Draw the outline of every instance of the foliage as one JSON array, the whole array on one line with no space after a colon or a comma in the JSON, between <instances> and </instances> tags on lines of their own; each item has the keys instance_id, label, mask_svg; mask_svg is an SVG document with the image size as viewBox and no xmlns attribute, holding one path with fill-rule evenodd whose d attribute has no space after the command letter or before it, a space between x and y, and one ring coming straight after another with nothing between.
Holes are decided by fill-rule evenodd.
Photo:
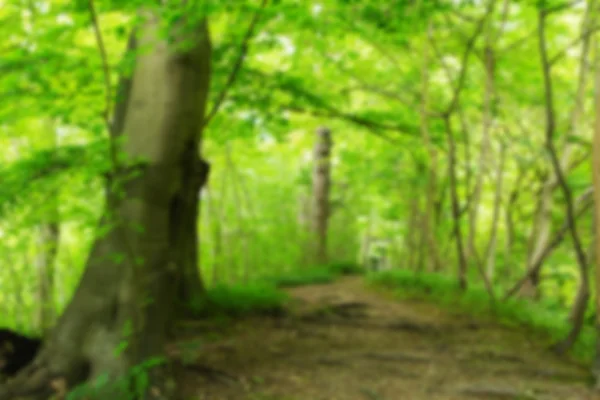
<instances>
[{"instance_id":1,"label":"foliage","mask_svg":"<svg viewBox=\"0 0 600 400\"><path fill-rule=\"evenodd\" d=\"M95 381L79 385L69 392L67 396L67 400L91 400L104 398L109 395L114 398L122 400L133 400L140 397L150 385L149 376L149 371L154 368L164 365L166 360L162 358L153 358L131 368L126 375L114 381L110 380L106 374L99 376Z\"/></svg>"},{"instance_id":2,"label":"foliage","mask_svg":"<svg viewBox=\"0 0 600 400\"><path fill-rule=\"evenodd\" d=\"M192 305L197 316L202 317L218 317L222 316L233 317L238 317L256 314L276 315L281 313L287 298L286 294L276 289L274 286L262 283L255 283L246 285L218 285L209 289L205 297L196 304Z\"/></svg>"},{"instance_id":3,"label":"foliage","mask_svg":"<svg viewBox=\"0 0 600 400\"><path fill-rule=\"evenodd\" d=\"M369 240L387 239L389 264L423 272L419 277L403 271L372 278L444 301L461 303L485 313L488 305L478 287L478 263L492 265L495 292L501 294L523 276L539 233L537 212L544 183L552 176L541 122L545 114L543 81L536 30L539 9L536 2L498 2L487 16L481 1L423 1L336 0L324 2L271 1L246 41L258 1L194 1L182 8L171 2L160 8L166 31L184 19L209 18L213 51L210 99L212 108L225 93L220 109L203 132L202 155L212 164L210 180L200 195L200 269L210 290L208 302L196 305L198 312L240 315L255 310L276 310L284 300L274 287L330 281L341 274L362 271L351 263L343 265L340 260L363 260ZM110 166L106 107L115 102L118 78L129 71L133 59L122 57L129 33L138 23L135 10L149 1L98 0L97 7L106 56L100 53L91 27L88 2L0 0L0 155L0 322L34 332L37 328L39 274L35 268L43 253L41 229L56 221L60 226L59 250L54 264L56 287L52 307L61 312L72 296L95 238L103 202L104 175ZM591 81L584 85L581 114L574 113L583 37L587 36L582 23L586 2L561 2L548 21L548 45L553 61L551 75L555 94L556 142L560 154L572 154L566 176L575 199L590 186L589 130L593 122ZM562 240L543 263L539 321L528 302L498 304L498 315L559 334L564 314L572 304L579 281L571 241ZM333 179L329 241L331 265L312 269L307 249L310 238L310 181L315 128L324 124L333 130ZM457 226L467 236L473 231L468 216L475 207L478 211L474 244L482 260L469 259L469 281L475 285L466 295L456 296L451 275L459 261L450 192L450 153L445 117L454 129L459 220ZM493 52L495 76L488 156L480 163L485 120L486 78L485 53ZM433 184L433 241L443 259L436 276L426 274L433 256L432 243L422 236L429 184ZM497 168L501 146L506 146L496 247L484 261L493 231ZM554 189L549 214L550 237L564 224L564 195ZM586 246L592 243L592 215L589 209L581 213L579 229ZM475 181L482 176L482 196L474 206ZM457 101L453 115L443 115L454 97ZM546 312L549 303L561 316ZM424 141L424 131L430 135L431 147ZM424 73L430 78L425 94ZM269 285L245 284L263 280ZM587 330L581 341L590 340Z\"/></svg>"},{"instance_id":4,"label":"foliage","mask_svg":"<svg viewBox=\"0 0 600 400\"><path fill-rule=\"evenodd\" d=\"M465 313L483 318L491 318L513 328L526 328L545 338L550 343L565 336L569 329L566 311L548 302L535 303L525 299L514 299L497 304L492 308L488 294L482 285L472 286L465 292L460 291L455 280L443 275L428 273L416 273L406 270L395 270L371 274L368 278L371 285L391 291L400 299L422 299L431 300L453 312ZM593 358L595 342L594 326L590 323L584 330L573 350L573 355L582 360L589 362Z\"/></svg>"},{"instance_id":5,"label":"foliage","mask_svg":"<svg viewBox=\"0 0 600 400\"><path fill-rule=\"evenodd\" d=\"M335 275L329 270L322 268L309 268L296 271L295 273L289 273L283 276L272 278L267 280L274 283L276 286L281 288L315 284L325 284L330 283L335 279Z\"/></svg>"},{"instance_id":6,"label":"foliage","mask_svg":"<svg viewBox=\"0 0 600 400\"><path fill-rule=\"evenodd\" d=\"M364 272L363 268L352 262L336 262L325 265L312 267L301 267L296 270L284 273L277 276L263 278L265 281L273 283L275 286L283 288L288 287L292 287L315 284L325 284L333 282L337 278L344 275L352 275L361 274Z\"/></svg>"}]
</instances>

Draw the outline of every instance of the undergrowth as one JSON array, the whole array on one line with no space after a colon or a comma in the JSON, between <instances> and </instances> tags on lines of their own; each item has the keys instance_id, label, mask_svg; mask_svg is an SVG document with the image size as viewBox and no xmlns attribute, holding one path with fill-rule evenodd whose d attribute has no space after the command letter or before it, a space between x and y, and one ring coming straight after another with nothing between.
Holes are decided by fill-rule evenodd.
<instances>
[{"instance_id":1,"label":"undergrowth","mask_svg":"<svg viewBox=\"0 0 600 400\"><path fill-rule=\"evenodd\" d=\"M197 316L202 317L228 316L233 317L238 317L250 315L279 315L283 313L285 305L288 300L287 294L279 290L273 285L265 283L250 283L248 284L224 285L217 285L208 289L206 295L200 300L196 304L192 305L193 310Z\"/></svg>"},{"instance_id":2,"label":"undergrowth","mask_svg":"<svg viewBox=\"0 0 600 400\"><path fill-rule=\"evenodd\" d=\"M363 273L364 269L355 263L347 262L339 262L305 268L298 268L291 272L281 275L268 277L263 280L281 288L301 286L305 285L322 284L330 283L341 276L346 275L354 275Z\"/></svg>"},{"instance_id":3,"label":"undergrowth","mask_svg":"<svg viewBox=\"0 0 600 400\"><path fill-rule=\"evenodd\" d=\"M557 341L565 337L571 327L567 321L567 311L545 302L533 302L527 299L513 298L506 301L497 300L495 305L492 309L489 295L482 285L471 285L466 292L460 292L456 280L451 277L432 273L416 273L411 271L398 269L374 273L368 276L368 282L372 285L392 291L400 298L413 298L433 301L437 304L451 311L457 311L481 317L491 317L505 325L526 328L546 336L550 342ZM571 353L576 359L586 362L590 362L595 354L595 333L592 326L585 326Z\"/></svg>"},{"instance_id":4,"label":"undergrowth","mask_svg":"<svg viewBox=\"0 0 600 400\"><path fill-rule=\"evenodd\" d=\"M299 268L289 273L265 278L250 283L240 284L218 284L207 289L207 294L190 307L197 317L238 317L250 315L282 315L285 311L285 306L290 297L280 288L317 284L325 284L333 281L340 276L363 273L363 268L353 263L347 262L339 262L325 265L306 268Z\"/></svg>"}]
</instances>

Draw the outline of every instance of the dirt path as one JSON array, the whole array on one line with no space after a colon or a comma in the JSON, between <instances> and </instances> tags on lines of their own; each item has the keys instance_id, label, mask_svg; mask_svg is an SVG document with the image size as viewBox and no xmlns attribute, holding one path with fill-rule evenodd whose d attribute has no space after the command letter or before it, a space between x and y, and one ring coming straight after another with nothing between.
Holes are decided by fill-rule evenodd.
<instances>
[{"instance_id":1,"label":"dirt path","mask_svg":"<svg viewBox=\"0 0 600 400\"><path fill-rule=\"evenodd\" d=\"M417 302L396 302L366 289L361 278L345 278L333 284L302 287L289 290L295 300L292 315L280 318L253 318L220 327L214 325L203 327L213 335L211 342L202 346L194 358L203 364L202 370L187 369L185 380L189 398L217 400L433 400L475 399L600 400L592 395L585 382L589 378L584 368L558 359L543 349L524 333L492 324L454 316L429 304Z\"/></svg>"}]
</instances>

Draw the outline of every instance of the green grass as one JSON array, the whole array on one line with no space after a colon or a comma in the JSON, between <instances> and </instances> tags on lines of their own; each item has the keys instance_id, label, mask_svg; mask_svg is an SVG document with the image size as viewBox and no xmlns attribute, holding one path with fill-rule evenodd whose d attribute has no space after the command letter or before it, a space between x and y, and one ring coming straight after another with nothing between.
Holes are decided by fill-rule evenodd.
<instances>
[{"instance_id":1,"label":"green grass","mask_svg":"<svg viewBox=\"0 0 600 400\"><path fill-rule=\"evenodd\" d=\"M372 285L392 291L400 298L417 298L431 301L451 311L456 311L481 317L491 317L505 325L525 328L548 337L549 342L557 341L565 337L569 330L569 325L567 321L567 310L561 309L544 302L533 302L526 299L512 298L504 302L498 301L492 310L489 296L485 289L482 285L473 285L465 292L461 292L455 279L444 275L428 273L416 273L405 270L391 270L368 275L368 282ZM595 353L595 331L593 326L585 326L581 336L570 353L576 358L586 362L591 361Z\"/></svg>"},{"instance_id":2,"label":"green grass","mask_svg":"<svg viewBox=\"0 0 600 400\"><path fill-rule=\"evenodd\" d=\"M271 284L263 283L249 283L251 284L229 285L217 285L209 289L205 297L200 300L193 307L195 314L201 317L210 317L221 316L238 317L250 315L277 315L283 313L285 305L288 300L288 295L275 287Z\"/></svg>"},{"instance_id":3,"label":"green grass","mask_svg":"<svg viewBox=\"0 0 600 400\"><path fill-rule=\"evenodd\" d=\"M276 286L281 288L315 284L324 284L331 283L337 277L330 271L324 268L312 267L314 268L300 269L284 275L266 278L267 281L272 283Z\"/></svg>"},{"instance_id":4,"label":"green grass","mask_svg":"<svg viewBox=\"0 0 600 400\"><path fill-rule=\"evenodd\" d=\"M362 275L365 271L363 267L353 262L347 261L346 262L342 261L343 262L334 262L329 264L324 267L333 273L337 275Z\"/></svg>"},{"instance_id":5,"label":"green grass","mask_svg":"<svg viewBox=\"0 0 600 400\"><path fill-rule=\"evenodd\" d=\"M325 284L330 283L342 275L351 275L363 273L363 268L353 263L347 262L339 262L324 265L305 268L298 268L291 272L282 275L265 278L265 281L271 283L277 287L283 288L317 284Z\"/></svg>"},{"instance_id":6,"label":"green grass","mask_svg":"<svg viewBox=\"0 0 600 400\"><path fill-rule=\"evenodd\" d=\"M249 315L278 315L282 313L289 298L287 294L279 289L281 288L317 284L325 284L333 282L338 276L361 273L363 269L355 264L343 262L307 268L299 268L289 273L277 276L267 277L253 283L228 285L224 284L219 284L208 289L206 296L202 298L192 305L192 309L198 317L237 317Z\"/></svg>"}]
</instances>

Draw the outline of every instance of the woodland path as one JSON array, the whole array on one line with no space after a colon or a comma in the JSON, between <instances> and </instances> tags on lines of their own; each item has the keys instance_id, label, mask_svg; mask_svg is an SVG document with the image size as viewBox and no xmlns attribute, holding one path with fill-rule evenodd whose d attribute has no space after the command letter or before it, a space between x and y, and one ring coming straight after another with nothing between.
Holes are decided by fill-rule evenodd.
<instances>
[{"instance_id":1,"label":"woodland path","mask_svg":"<svg viewBox=\"0 0 600 400\"><path fill-rule=\"evenodd\" d=\"M295 300L288 315L281 317L252 317L237 322L194 327L205 331L210 343L202 345L192 357L204 367L185 370L183 378L187 398L213 400L446 400L472 399L600 400L587 386L588 375L585 368L558 358L546 350L524 331L449 313L425 302L411 301L399 302L366 288L362 278L343 278L333 284L305 286L288 290Z\"/></svg>"}]
</instances>

